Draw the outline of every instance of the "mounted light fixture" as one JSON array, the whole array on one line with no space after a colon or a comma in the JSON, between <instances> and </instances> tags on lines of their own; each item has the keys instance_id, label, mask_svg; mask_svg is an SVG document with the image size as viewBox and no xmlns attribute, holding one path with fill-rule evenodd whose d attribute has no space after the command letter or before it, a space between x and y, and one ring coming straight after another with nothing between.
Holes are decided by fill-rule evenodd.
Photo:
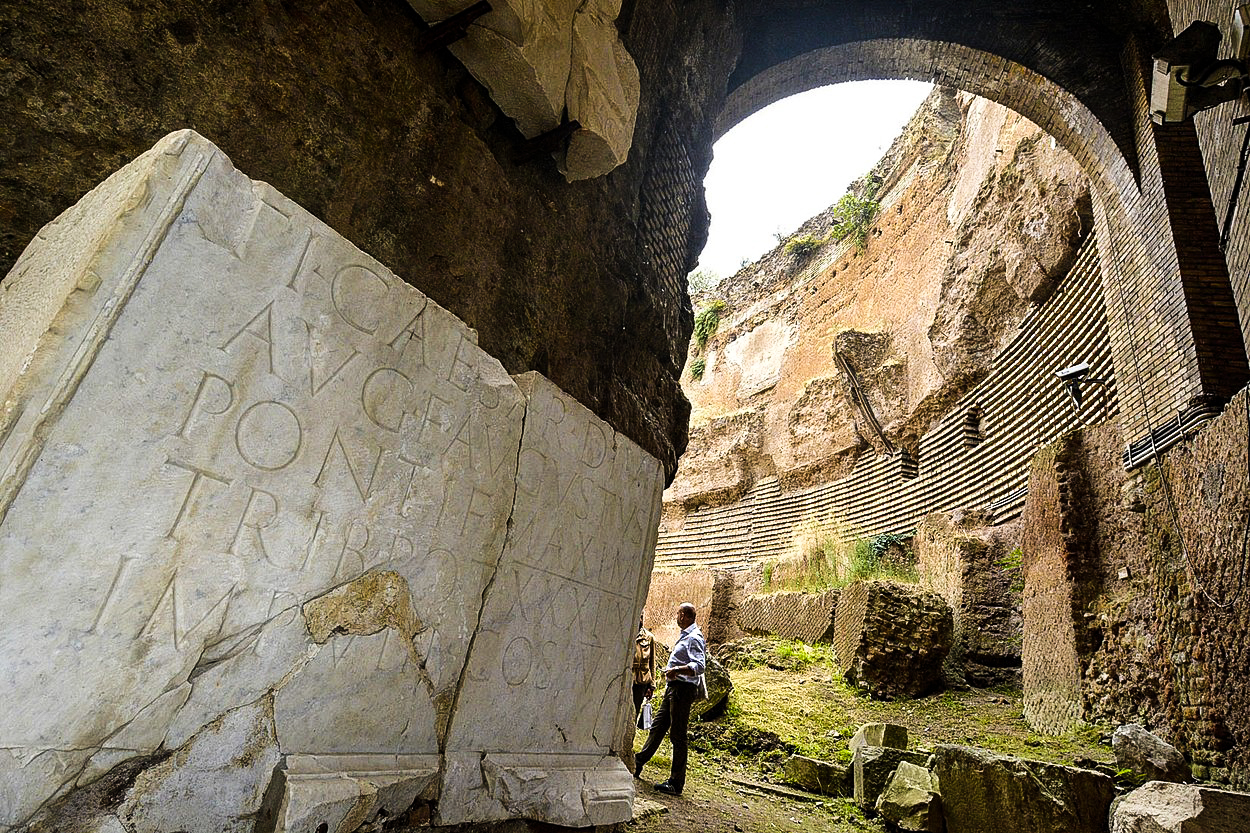
<instances>
[{"instance_id":1,"label":"mounted light fixture","mask_svg":"<svg viewBox=\"0 0 1250 833\"><path fill-rule=\"evenodd\" d=\"M1054 371L1055 376L1063 382L1077 410L1082 406L1083 395L1080 385L1086 383L1097 384L1105 386L1109 380L1095 377L1087 377L1091 366L1086 362Z\"/></svg>"},{"instance_id":2,"label":"mounted light fixture","mask_svg":"<svg viewBox=\"0 0 1250 833\"><path fill-rule=\"evenodd\" d=\"M1150 104L1152 120L1157 124L1181 123L1198 112L1238 98L1250 84L1250 72L1242 55L1250 46L1244 34L1250 22L1250 3L1237 8L1233 16L1234 50L1239 58L1219 60L1217 55L1222 36L1217 25L1206 21L1195 21L1153 56L1154 65Z\"/></svg>"}]
</instances>

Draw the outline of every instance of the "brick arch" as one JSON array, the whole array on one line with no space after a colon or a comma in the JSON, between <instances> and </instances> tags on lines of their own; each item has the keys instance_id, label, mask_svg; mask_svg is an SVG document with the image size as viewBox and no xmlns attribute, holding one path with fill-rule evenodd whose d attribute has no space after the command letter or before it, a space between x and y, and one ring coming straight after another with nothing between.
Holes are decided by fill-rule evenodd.
<instances>
[{"instance_id":1,"label":"brick arch","mask_svg":"<svg viewBox=\"0 0 1250 833\"><path fill-rule=\"evenodd\" d=\"M770 66L745 80L730 92L714 126L717 138L756 111L786 97L829 84L866 80L906 80L929 81L962 89L1004 105L1036 123L1077 159L1089 176L1108 193L1118 192L1134 168L1106 127L1078 97L1047 78L1008 59L959 44L911 39L890 38L840 44L807 52Z\"/></svg>"}]
</instances>

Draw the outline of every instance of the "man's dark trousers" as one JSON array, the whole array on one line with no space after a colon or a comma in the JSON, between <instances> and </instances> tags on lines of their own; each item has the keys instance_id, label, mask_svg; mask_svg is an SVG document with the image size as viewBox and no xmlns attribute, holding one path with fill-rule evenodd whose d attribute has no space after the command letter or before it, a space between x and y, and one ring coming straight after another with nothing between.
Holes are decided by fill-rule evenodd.
<instances>
[{"instance_id":1,"label":"man's dark trousers","mask_svg":"<svg viewBox=\"0 0 1250 833\"><path fill-rule=\"evenodd\" d=\"M669 782L679 791L684 789L688 752L687 738L690 710L699 692L697 684L676 680L668 681L659 711L653 717L653 721L646 744L636 757L636 772L640 772L642 768L653 756L658 749L666 733L670 734L673 749L672 766Z\"/></svg>"}]
</instances>

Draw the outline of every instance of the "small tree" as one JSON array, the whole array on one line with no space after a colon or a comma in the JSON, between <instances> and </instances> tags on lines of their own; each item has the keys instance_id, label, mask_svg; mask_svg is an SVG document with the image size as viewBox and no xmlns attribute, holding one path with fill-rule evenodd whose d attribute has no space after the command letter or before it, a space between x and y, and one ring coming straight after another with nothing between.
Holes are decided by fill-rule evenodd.
<instances>
[{"instance_id":1,"label":"small tree","mask_svg":"<svg viewBox=\"0 0 1250 833\"><path fill-rule=\"evenodd\" d=\"M874 198L879 182L871 178L862 198L849 192L843 196L835 206L834 213L838 223L832 231L833 238L840 242L849 237L854 241L858 251L863 252L867 247L869 231L880 210L880 203Z\"/></svg>"}]
</instances>

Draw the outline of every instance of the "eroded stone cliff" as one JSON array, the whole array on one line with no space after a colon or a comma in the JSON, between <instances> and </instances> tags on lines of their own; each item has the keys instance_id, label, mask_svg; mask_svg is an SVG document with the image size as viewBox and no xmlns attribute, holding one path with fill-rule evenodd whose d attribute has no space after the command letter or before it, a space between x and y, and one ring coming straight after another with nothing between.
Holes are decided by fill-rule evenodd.
<instances>
[{"instance_id":1,"label":"eroded stone cliff","mask_svg":"<svg viewBox=\"0 0 1250 833\"><path fill-rule=\"evenodd\" d=\"M1015 334L1031 306L1045 301L1074 261L1079 245L1091 229L1089 186L1077 163L1034 124L995 103L938 87L878 165L851 190L881 203L862 252L850 239L835 243L829 235L837 221L833 207L808 221L790 239L713 290L728 306L701 356L693 344L683 385L693 407L689 447L666 497L666 516L679 518L687 509L733 502L762 477L777 477L785 489L829 481L848 475L862 455L909 448L992 369L994 356ZM705 362L702 379L694 379L688 365L698 356ZM816 241L805 253L796 240Z\"/></svg>"}]
</instances>

